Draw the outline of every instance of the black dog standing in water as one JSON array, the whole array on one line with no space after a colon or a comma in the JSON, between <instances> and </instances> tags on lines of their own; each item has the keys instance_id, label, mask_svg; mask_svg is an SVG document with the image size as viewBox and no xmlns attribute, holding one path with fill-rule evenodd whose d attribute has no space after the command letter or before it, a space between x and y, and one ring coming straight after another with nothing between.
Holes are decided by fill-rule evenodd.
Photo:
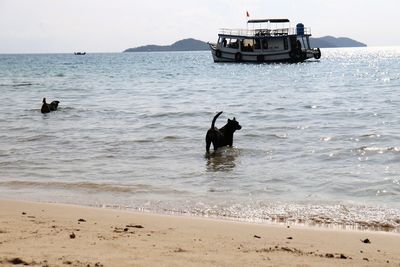
<instances>
[{"instance_id":1,"label":"black dog standing in water","mask_svg":"<svg viewBox=\"0 0 400 267\"><path fill-rule=\"evenodd\" d=\"M58 106L58 104L61 102L57 101L52 101L50 104L46 103L46 98L43 98L43 102L41 110L42 113L49 113L49 112L57 110Z\"/></svg>"},{"instance_id":2,"label":"black dog standing in water","mask_svg":"<svg viewBox=\"0 0 400 267\"><path fill-rule=\"evenodd\" d=\"M234 117L233 120L228 119L227 124L221 128L219 129L215 127L215 125L216 119L223 113L222 111L215 115L213 119L211 126L206 135L206 150L208 154L212 142L214 150L216 150L220 147L227 146L232 146L233 142L233 135L236 130L240 130L242 128L236 120Z\"/></svg>"}]
</instances>

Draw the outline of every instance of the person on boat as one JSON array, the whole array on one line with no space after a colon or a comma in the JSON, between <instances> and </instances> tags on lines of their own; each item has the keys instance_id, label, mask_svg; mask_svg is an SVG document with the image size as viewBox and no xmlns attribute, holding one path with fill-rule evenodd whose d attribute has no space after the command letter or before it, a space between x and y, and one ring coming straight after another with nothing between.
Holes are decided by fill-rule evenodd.
<instances>
[{"instance_id":1,"label":"person on boat","mask_svg":"<svg viewBox=\"0 0 400 267\"><path fill-rule=\"evenodd\" d=\"M300 51L302 48L302 46L300 40L297 40L296 43L296 49Z\"/></svg>"},{"instance_id":2,"label":"person on boat","mask_svg":"<svg viewBox=\"0 0 400 267\"><path fill-rule=\"evenodd\" d=\"M268 50L268 42L265 38L262 42L263 48L263 50Z\"/></svg>"},{"instance_id":3,"label":"person on boat","mask_svg":"<svg viewBox=\"0 0 400 267\"><path fill-rule=\"evenodd\" d=\"M253 48L251 44L247 44L247 51L252 52L253 52Z\"/></svg>"},{"instance_id":4,"label":"person on boat","mask_svg":"<svg viewBox=\"0 0 400 267\"><path fill-rule=\"evenodd\" d=\"M240 46L242 51L246 51L246 46L245 48L244 40L241 40L240 42Z\"/></svg>"},{"instance_id":5,"label":"person on boat","mask_svg":"<svg viewBox=\"0 0 400 267\"><path fill-rule=\"evenodd\" d=\"M230 48L236 48L237 50L238 46L238 40L234 41L236 42L229 42L231 43L227 46Z\"/></svg>"}]
</instances>

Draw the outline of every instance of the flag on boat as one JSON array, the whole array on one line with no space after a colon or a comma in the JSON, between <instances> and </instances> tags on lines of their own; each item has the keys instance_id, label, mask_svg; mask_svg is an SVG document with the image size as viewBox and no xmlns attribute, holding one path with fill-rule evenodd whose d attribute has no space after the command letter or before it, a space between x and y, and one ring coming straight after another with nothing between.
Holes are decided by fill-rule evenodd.
<instances>
[{"instance_id":1,"label":"flag on boat","mask_svg":"<svg viewBox=\"0 0 400 267\"><path fill-rule=\"evenodd\" d=\"M246 16L249 17L250 17L250 15L248 11L246 11Z\"/></svg>"}]
</instances>

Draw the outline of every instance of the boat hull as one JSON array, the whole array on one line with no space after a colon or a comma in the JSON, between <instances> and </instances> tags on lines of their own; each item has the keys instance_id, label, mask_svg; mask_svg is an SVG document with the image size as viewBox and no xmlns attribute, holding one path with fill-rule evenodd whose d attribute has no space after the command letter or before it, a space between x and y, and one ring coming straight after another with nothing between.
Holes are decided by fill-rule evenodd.
<instances>
[{"instance_id":1,"label":"boat hull","mask_svg":"<svg viewBox=\"0 0 400 267\"><path fill-rule=\"evenodd\" d=\"M309 59L314 58L319 59L321 55L320 49L307 49L295 52L290 50L264 53L260 52L249 52L233 51L218 49L216 45L209 43L214 62L230 62L257 63L271 63L286 62L293 63L302 62Z\"/></svg>"}]
</instances>

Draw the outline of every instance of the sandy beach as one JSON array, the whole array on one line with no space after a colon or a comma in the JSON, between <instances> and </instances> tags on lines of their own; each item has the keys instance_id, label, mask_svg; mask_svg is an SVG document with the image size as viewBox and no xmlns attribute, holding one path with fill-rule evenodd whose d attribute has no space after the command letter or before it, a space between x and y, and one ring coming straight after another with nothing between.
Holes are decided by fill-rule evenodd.
<instances>
[{"instance_id":1,"label":"sandy beach","mask_svg":"<svg viewBox=\"0 0 400 267\"><path fill-rule=\"evenodd\" d=\"M178 216L167 216L106 209L57 204L49 204L0 200L0 266L10 266L21 264L32 266L339 266L400 266L400 234L393 233L358 231L279 225L264 225Z\"/></svg>"}]
</instances>

